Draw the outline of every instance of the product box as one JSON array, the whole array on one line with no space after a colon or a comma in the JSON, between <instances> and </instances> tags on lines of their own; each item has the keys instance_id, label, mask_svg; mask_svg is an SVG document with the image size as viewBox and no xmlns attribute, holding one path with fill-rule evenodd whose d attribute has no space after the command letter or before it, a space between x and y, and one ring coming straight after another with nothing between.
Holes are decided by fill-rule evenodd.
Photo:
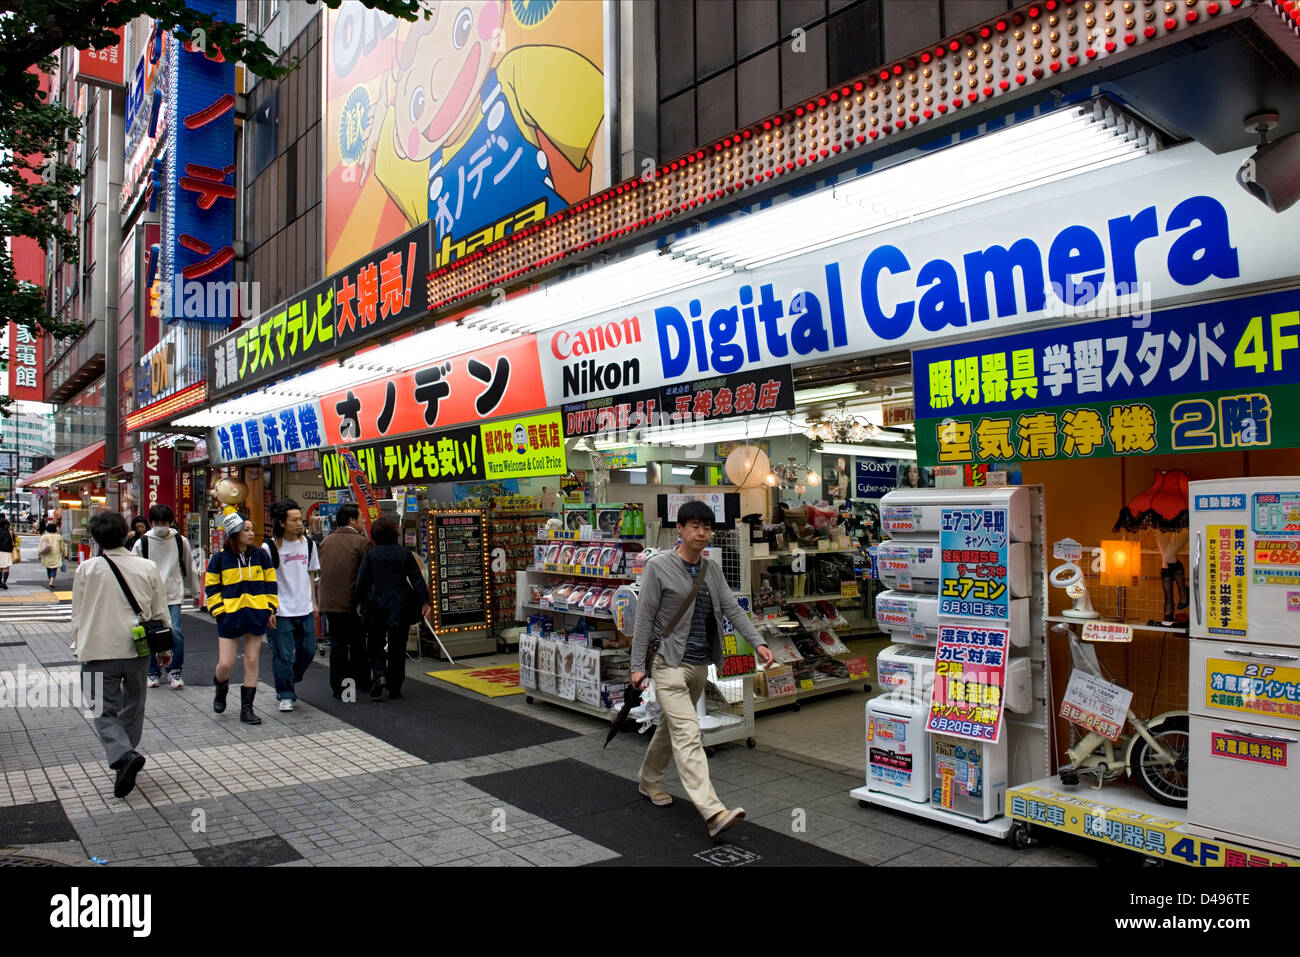
<instances>
[{"instance_id":1,"label":"product box","mask_svg":"<svg viewBox=\"0 0 1300 957\"><path fill-rule=\"evenodd\" d=\"M755 677L755 695L769 699L796 695L797 691L792 668L787 665L774 665L765 671L761 670L757 671Z\"/></svg>"},{"instance_id":2,"label":"product box","mask_svg":"<svg viewBox=\"0 0 1300 957\"><path fill-rule=\"evenodd\" d=\"M563 509L563 526L566 531L580 531L584 526L592 526L592 510L590 506L564 504Z\"/></svg>"}]
</instances>

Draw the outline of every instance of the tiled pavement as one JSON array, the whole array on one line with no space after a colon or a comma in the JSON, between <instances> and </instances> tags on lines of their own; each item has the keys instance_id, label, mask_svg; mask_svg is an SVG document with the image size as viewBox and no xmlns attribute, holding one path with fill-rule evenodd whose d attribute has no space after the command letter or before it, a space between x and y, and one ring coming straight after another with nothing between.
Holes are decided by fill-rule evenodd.
<instances>
[{"instance_id":1,"label":"tiled pavement","mask_svg":"<svg viewBox=\"0 0 1300 957\"><path fill-rule=\"evenodd\" d=\"M119 865L353 865L562 866L634 862L629 854L588 840L558 823L509 804L468 782L496 780L509 772L541 771L567 760L634 782L646 741L625 733L603 749L606 724L562 709L524 703L521 697L490 700L427 679L420 673L438 664L408 665L408 679L435 686L438 695L462 695L573 732L543 744L512 748L509 741L484 742L478 756L431 763L300 700L293 713L276 712L272 688L260 685L261 727L240 724L236 706L220 717L212 714L210 686L150 690L142 751L149 759L135 790L125 801L112 797L112 776L89 720L76 708L0 708L0 844L46 845ZM978 836L876 808L861 808L848 792L861 778L764 749L760 722L759 748L721 747L709 763L722 799L746 807L749 820L736 833L803 842L808 851L873 865L976 866L1095 865L1086 845L1014 851ZM30 670L72 676L69 627L61 623L0 621L0 671ZM634 822L664 823L629 783L626 805L616 810ZM198 657L211 622L187 611L187 656ZM10 579L37 578L42 571L24 563ZM710 847L702 827L678 838ZM684 802L684 793L671 770L664 786ZM357 709L401 706L361 701ZM673 821L691 822L685 811Z\"/></svg>"}]
</instances>

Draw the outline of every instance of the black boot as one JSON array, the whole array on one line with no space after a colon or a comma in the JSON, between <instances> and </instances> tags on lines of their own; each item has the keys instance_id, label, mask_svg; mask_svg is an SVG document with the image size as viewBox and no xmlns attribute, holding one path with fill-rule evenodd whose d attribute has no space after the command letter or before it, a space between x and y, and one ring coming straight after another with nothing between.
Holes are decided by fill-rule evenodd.
<instances>
[{"instance_id":1,"label":"black boot","mask_svg":"<svg viewBox=\"0 0 1300 957\"><path fill-rule=\"evenodd\" d=\"M1173 566L1164 566L1161 571L1161 580L1164 599L1164 623L1171 623L1174 619L1175 610L1174 597L1174 588L1175 574Z\"/></svg>"},{"instance_id":2,"label":"black boot","mask_svg":"<svg viewBox=\"0 0 1300 957\"><path fill-rule=\"evenodd\" d=\"M1173 574L1177 597L1176 602L1176 608L1180 611L1186 610L1189 606L1189 595L1185 569L1181 561L1176 561L1170 567Z\"/></svg>"},{"instance_id":3,"label":"black boot","mask_svg":"<svg viewBox=\"0 0 1300 957\"><path fill-rule=\"evenodd\" d=\"M240 721L246 723L256 725L262 724L262 720L253 712L253 703L256 693L256 688L241 687L241 708Z\"/></svg>"},{"instance_id":4,"label":"black boot","mask_svg":"<svg viewBox=\"0 0 1300 957\"><path fill-rule=\"evenodd\" d=\"M219 714L226 710L226 703L229 686L229 679L222 681L217 680L214 673L214 685L215 689L213 705L214 711Z\"/></svg>"}]
</instances>

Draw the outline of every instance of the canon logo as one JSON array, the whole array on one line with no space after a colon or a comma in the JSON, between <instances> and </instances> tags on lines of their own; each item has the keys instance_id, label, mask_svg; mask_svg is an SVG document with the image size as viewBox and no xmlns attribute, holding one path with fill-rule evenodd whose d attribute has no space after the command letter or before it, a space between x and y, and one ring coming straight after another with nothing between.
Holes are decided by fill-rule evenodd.
<instances>
[{"instance_id":1,"label":"canon logo","mask_svg":"<svg viewBox=\"0 0 1300 957\"><path fill-rule=\"evenodd\" d=\"M560 329L552 338L551 349L555 358L561 360L588 355L627 344L640 343L642 340L638 317L633 316L622 320L594 326L575 332Z\"/></svg>"}]
</instances>

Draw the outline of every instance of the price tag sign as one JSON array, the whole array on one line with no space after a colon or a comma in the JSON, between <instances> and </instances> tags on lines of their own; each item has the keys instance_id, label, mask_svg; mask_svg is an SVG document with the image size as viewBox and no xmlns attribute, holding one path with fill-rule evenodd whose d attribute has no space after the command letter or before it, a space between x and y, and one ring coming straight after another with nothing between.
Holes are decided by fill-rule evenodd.
<instances>
[{"instance_id":1,"label":"price tag sign","mask_svg":"<svg viewBox=\"0 0 1300 957\"><path fill-rule=\"evenodd\" d=\"M912 581L910 567L904 569L900 569L897 573L897 579L896 586L898 590L907 591L912 591Z\"/></svg>"},{"instance_id":2,"label":"price tag sign","mask_svg":"<svg viewBox=\"0 0 1300 957\"><path fill-rule=\"evenodd\" d=\"M810 679L802 679L799 683L800 690L810 691L814 689L814 682Z\"/></svg>"},{"instance_id":3,"label":"price tag sign","mask_svg":"<svg viewBox=\"0 0 1300 957\"><path fill-rule=\"evenodd\" d=\"M1083 626L1082 640L1092 642L1132 643L1133 638L1133 630L1131 626L1126 624L1110 622L1090 621Z\"/></svg>"},{"instance_id":4,"label":"price tag sign","mask_svg":"<svg viewBox=\"0 0 1300 957\"><path fill-rule=\"evenodd\" d=\"M850 580L846 581L841 581L840 590L841 597L850 598L859 596L859 588L857 580Z\"/></svg>"},{"instance_id":5,"label":"price tag sign","mask_svg":"<svg viewBox=\"0 0 1300 957\"><path fill-rule=\"evenodd\" d=\"M1077 670L1072 671L1059 715L1073 724L1099 733L1112 741L1117 741L1127 719L1127 712L1131 703L1132 693L1127 689L1107 682L1102 678Z\"/></svg>"},{"instance_id":6,"label":"price tag sign","mask_svg":"<svg viewBox=\"0 0 1300 957\"><path fill-rule=\"evenodd\" d=\"M920 622L914 620L909 623L911 637L913 641L922 642L926 642L928 638L925 626Z\"/></svg>"},{"instance_id":7,"label":"price tag sign","mask_svg":"<svg viewBox=\"0 0 1300 957\"><path fill-rule=\"evenodd\" d=\"M870 677L868 663L865 657L860 656L851 658L845 660L845 665L852 680L857 680Z\"/></svg>"},{"instance_id":8,"label":"price tag sign","mask_svg":"<svg viewBox=\"0 0 1300 957\"><path fill-rule=\"evenodd\" d=\"M1053 557L1062 561L1077 562L1082 559L1083 549L1081 543L1068 538L1054 543L1053 548Z\"/></svg>"}]
</instances>

